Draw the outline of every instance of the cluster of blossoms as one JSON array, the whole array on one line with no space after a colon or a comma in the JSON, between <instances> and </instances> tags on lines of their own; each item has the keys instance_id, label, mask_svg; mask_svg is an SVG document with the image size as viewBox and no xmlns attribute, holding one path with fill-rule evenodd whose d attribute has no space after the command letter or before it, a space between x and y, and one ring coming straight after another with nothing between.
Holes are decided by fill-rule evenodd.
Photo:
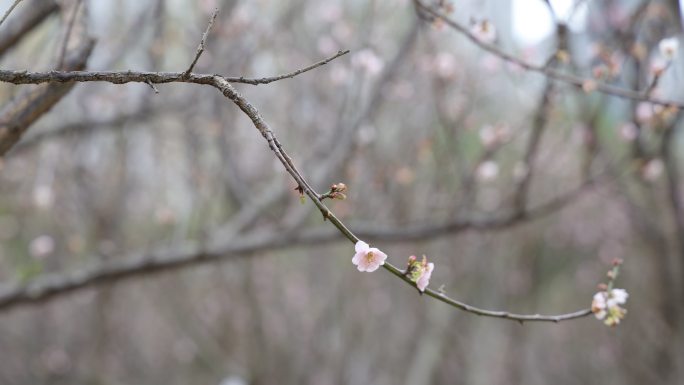
<instances>
[{"instance_id":1,"label":"cluster of blossoms","mask_svg":"<svg viewBox=\"0 0 684 385\"><path fill-rule=\"evenodd\" d=\"M609 326L614 326L620 323L620 320L624 318L627 310L619 306L625 304L629 294L623 289L613 289L609 291L600 291L594 295L591 308L597 319L604 320L604 323Z\"/></svg>"},{"instance_id":2,"label":"cluster of blossoms","mask_svg":"<svg viewBox=\"0 0 684 385\"><path fill-rule=\"evenodd\" d=\"M594 295L591 307L591 309L597 319L602 320L608 326L617 326L626 314L627 310L619 305L626 304L629 294L623 289L613 288L613 282L617 277L622 260L617 259L613 261L613 268L608 272L609 284L599 284L599 291Z\"/></svg>"},{"instance_id":3,"label":"cluster of blossoms","mask_svg":"<svg viewBox=\"0 0 684 385\"><path fill-rule=\"evenodd\" d=\"M359 240L355 245L355 254L352 259L352 263L357 266L357 269L362 272L372 272L376 270L385 263L388 255L376 248L370 247L366 242ZM424 292L428 285L434 268L434 263L428 262L425 256L420 261L414 256L409 256L408 265L405 274L416 286L421 293Z\"/></svg>"}]
</instances>

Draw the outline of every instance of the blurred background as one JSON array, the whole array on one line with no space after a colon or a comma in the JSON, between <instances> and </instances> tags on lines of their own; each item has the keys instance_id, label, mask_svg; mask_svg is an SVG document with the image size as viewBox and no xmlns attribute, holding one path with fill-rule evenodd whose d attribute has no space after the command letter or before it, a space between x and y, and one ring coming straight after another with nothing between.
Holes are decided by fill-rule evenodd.
<instances>
[{"instance_id":1,"label":"blurred background","mask_svg":"<svg viewBox=\"0 0 684 385\"><path fill-rule=\"evenodd\" d=\"M0 383L5 384L607 384L681 383L684 352L684 228L680 111L598 93L590 80L581 87L551 81L483 50L444 23L417 10L412 0L292 1L239 0L61 1L23 0L0 27L0 68L50 71L58 66L60 54L86 33L97 41L86 66L91 70L185 71L215 6L221 9L195 72L252 77L271 76L303 67L348 48L351 53L313 71L265 86L235 85L260 111L314 188L321 192L340 181L349 187L347 200L329 202L331 209L366 241L388 253L392 262L403 267L409 254L426 255L437 265L430 286L475 306L526 313L559 314L588 307L613 258L625 260L617 285L630 293L627 318L614 329L591 317L557 324L520 323L474 316L430 299L384 271L361 275L351 263L354 246L338 235L309 201L301 205L295 184L247 118L230 101L210 87L186 84L148 85L79 84L34 124L2 159L0 171L0 281L7 289L145 254L161 256L208 248L214 255L155 273L104 282L38 303L0 308ZM683 101L682 53L669 61L658 48L662 39L682 36L682 14L679 1L503 0L436 2L425 0L486 40L524 60L669 100ZM1 83L0 100L4 106L36 87ZM230 249L247 238L253 246L247 253ZM29 26L13 41L11 34L24 24ZM0 1L3 13L14 1Z\"/></svg>"}]
</instances>

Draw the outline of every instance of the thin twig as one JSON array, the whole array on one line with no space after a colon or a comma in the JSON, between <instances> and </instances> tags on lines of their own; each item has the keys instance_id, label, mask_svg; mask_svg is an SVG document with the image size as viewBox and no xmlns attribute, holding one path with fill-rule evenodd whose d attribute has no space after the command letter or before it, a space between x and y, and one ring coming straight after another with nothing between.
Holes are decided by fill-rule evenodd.
<instances>
[{"instance_id":1,"label":"thin twig","mask_svg":"<svg viewBox=\"0 0 684 385\"><path fill-rule=\"evenodd\" d=\"M268 84L277 81L285 79L294 77L305 72L315 69L328 63L333 60L350 52L349 50L340 50L334 55L311 65L286 74L281 75L272 77L258 78L253 78L253 79L241 77L239 78L226 78L229 82L236 83L242 83L254 85L264 84Z\"/></svg>"},{"instance_id":2,"label":"thin twig","mask_svg":"<svg viewBox=\"0 0 684 385\"><path fill-rule=\"evenodd\" d=\"M5 20L7 19L10 14L14 9L14 8L18 6L18 4L23 0L15 0L13 4L10 7L5 13L0 21L0 25L2 25Z\"/></svg>"},{"instance_id":3,"label":"thin twig","mask_svg":"<svg viewBox=\"0 0 684 385\"><path fill-rule=\"evenodd\" d=\"M213 12L210 19L207 27L203 34L200 42L197 48L195 56L192 62L187 70L185 71L184 76L189 76L192 72L197 62L204 51L206 47L206 41L216 19L219 12L219 8L216 8Z\"/></svg>"}]
</instances>

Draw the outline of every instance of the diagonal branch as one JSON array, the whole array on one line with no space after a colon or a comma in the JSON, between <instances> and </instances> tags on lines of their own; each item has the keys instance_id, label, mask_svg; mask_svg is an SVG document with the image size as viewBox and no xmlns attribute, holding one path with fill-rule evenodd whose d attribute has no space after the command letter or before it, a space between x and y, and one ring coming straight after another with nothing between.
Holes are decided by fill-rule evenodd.
<instances>
[{"instance_id":1,"label":"diagonal branch","mask_svg":"<svg viewBox=\"0 0 684 385\"><path fill-rule=\"evenodd\" d=\"M514 64L528 71L539 73L552 79L570 84L575 86L581 88L589 81L596 85L595 91L621 98L639 101L646 101L658 105L669 107L675 107L680 109L684 109L684 102L679 102L650 96L643 93L624 88L569 74L549 67L545 65L539 65L528 62L506 52L494 45L482 41L464 26L443 14L424 4L419 0L414 0L417 9L433 17L443 21L447 25L458 32L463 35L480 48L506 61Z\"/></svg>"},{"instance_id":2,"label":"diagonal branch","mask_svg":"<svg viewBox=\"0 0 684 385\"><path fill-rule=\"evenodd\" d=\"M19 3L23 0L15 0L14 2L8 9L0 20L0 25L2 25L7 18L14 9L15 7L19 5Z\"/></svg>"},{"instance_id":3,"label":"diagonal branch","mask_svg":"<svg viewBox=\"0 0 684 385\"><path fill-rule=\"evenodd\" d=\"M231 100L252 120L253 124L267 141L271 149L282 164L298 185L321 212L325 220L330 221L350 242L355 243L360 240L343 222L338 219L318 197L318 193L311 188L296 168L269 126L261 116L256 108L237 92L230 83L220 84L223 79L219 78L217 85L223 94ZM527 321L536 321L557 322L584 317L591 314L591 309L585 309L570 313L558 315L547 315L533 314L529 315L512 313L505 311L495 311L478 308L451 298L447 294L427 288L424 293L431 297L464 311L483 316L506 319L522 322ZM405 272L390 263L386 262L383 267L388 271L410 285L415 285L405 274Z\"/></svg>"}]
</instances>

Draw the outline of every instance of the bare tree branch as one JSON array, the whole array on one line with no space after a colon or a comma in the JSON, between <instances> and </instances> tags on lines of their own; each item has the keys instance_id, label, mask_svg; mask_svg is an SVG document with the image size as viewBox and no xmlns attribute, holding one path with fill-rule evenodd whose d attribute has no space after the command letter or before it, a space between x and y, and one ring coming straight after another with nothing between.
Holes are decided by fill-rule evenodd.
<instances>
[{"instance_id":1,"label":"bare tree branch","mask_svg":"<svg viewBox=\"0 0 684 385\"><path fill-rule=\"evenodd\" d=\"M248 84L253 85L266 84L296 76L322 66L339 57L349 53L349 50L345 50L307 67L285 74L272 77L258 78L232 77L224 77L220 75L200 74L192 73L186 76L184 72L148 72L126 71L59 71L37 72L0 70L0 81L15 84L69 83L74 82L107 82L115 84L123 84L132 82L157 84L174 83L191 83L205 85L214 85L217 79L227 82Z\"/></svg>"}]
</instances>

